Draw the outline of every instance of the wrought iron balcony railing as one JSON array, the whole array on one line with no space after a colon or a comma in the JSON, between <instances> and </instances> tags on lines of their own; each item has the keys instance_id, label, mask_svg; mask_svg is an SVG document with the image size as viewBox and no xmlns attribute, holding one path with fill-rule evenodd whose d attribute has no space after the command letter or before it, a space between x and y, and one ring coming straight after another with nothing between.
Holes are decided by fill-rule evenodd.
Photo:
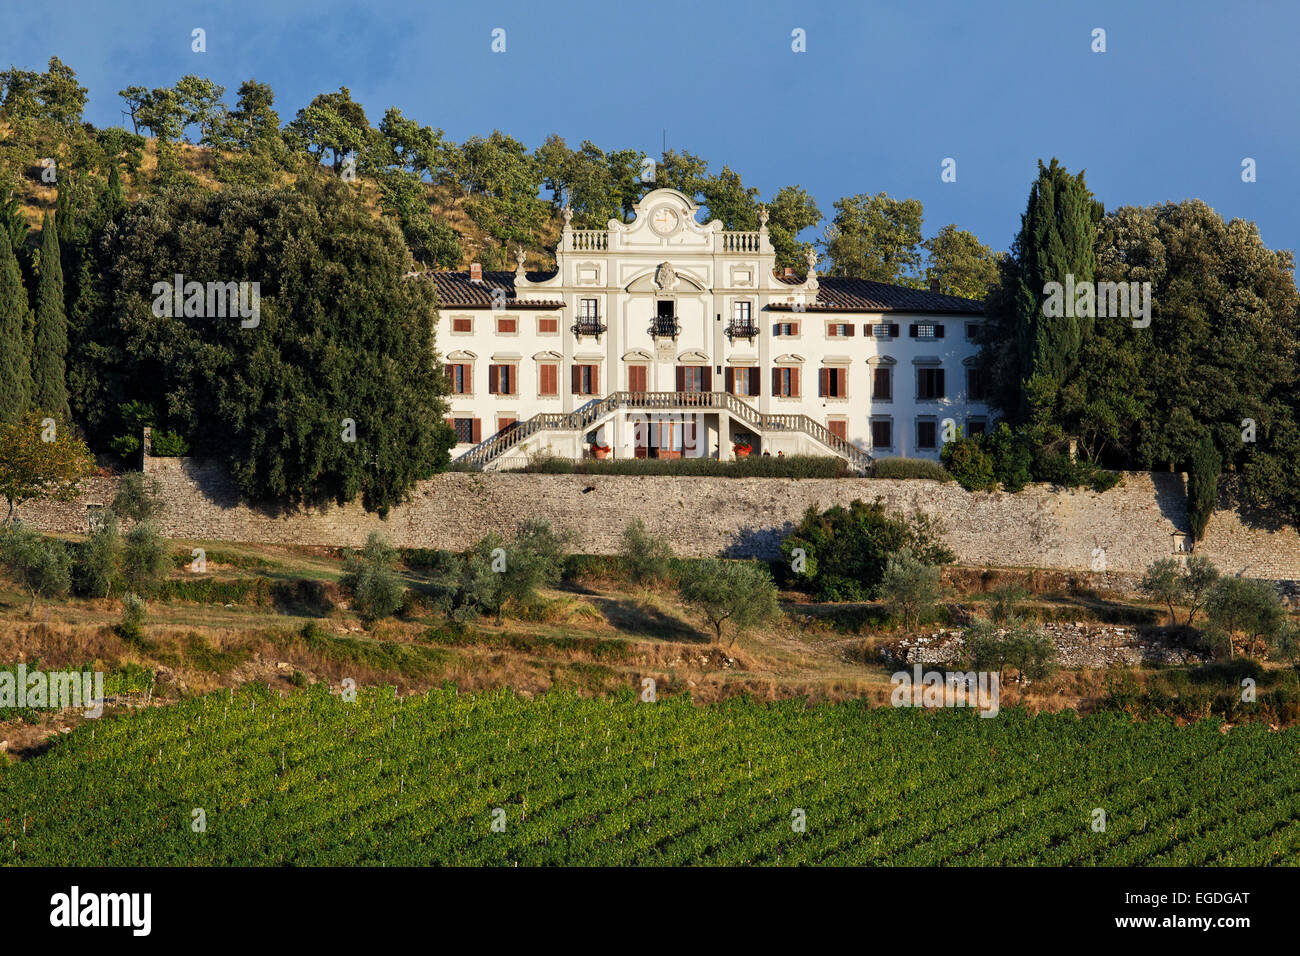
<instances>
[{"instance_id":1,"label":"wrought iron balcony railing","mask_svg":"<svg viewBox=\"0 0 1300 956\"><path fill-rule=\"evenodd\" d=\"M680 333L680 326L675 317L655 317L649 333L654 337L670 337L675 339Z\"/></svg>"},{"instance_id":2,"label":"wrought iron balcony railing","mask_svg":"<svg viewBox=\"0 0 1300 956\"><path fill-rule=\"evenodd\" d=\"M578 337L587 336L599 336L607 330L607 326L597 317L589 317L585 318L581 318L571 327L571 331Z\"/></svg>"},{"instance_id":3,"label":"wrought iron balcony railing","mask_svg":"<svg viewBox=\"0 0 1300 956\"><path fill-rule=\"evenodd\" d=\"M734 321L724 328L724 333L733 341L737 338L744 338L751 341L759 335L759 327L751 322L738 322Z\"/></svg>"}]
</instances>

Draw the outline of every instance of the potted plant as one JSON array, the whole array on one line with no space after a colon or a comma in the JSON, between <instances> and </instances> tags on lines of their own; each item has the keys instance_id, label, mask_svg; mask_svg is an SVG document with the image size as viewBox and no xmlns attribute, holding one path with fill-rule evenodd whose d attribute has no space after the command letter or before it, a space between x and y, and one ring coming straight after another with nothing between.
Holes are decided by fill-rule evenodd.
<instances>
[{"instance_id":1,"label":"potted plant","mask_svg":"<svg viewBox=\"0 0 1300 956\"><path fill-rule=\"evenodd\" d=\"M749 456L752 450L752 446L749 442L741 440L733 443L733 451L736 457L740 458L744 458Z\"/></svg>"},{"instance_id":2,"label":"potted plant","mask_svg":"<svg viewBox=\"0 0 1300 956\"><path fill-rule=\"evenodd\" d=\"M593 444L592 449L594 457L598 459L604 459L608 458L612 450L610 445Z\"/></svg>"}]
</instances>

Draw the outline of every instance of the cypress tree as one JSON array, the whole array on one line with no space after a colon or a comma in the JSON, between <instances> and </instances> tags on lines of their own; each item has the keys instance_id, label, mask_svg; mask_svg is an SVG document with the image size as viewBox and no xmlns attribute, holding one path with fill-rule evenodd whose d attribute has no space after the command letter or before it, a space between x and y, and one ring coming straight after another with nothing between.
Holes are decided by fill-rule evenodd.
<instances>
[{"instance_id":1,"label":"cypress tree","mask_svg":"<svg viewBox=\"0 0 1300 956\"><path fill-rule=\"evenodd\" d=\"M125 197L120 175L118 162L114 158L110 163L110 168L107 185L104 195L103 204L106 218L110 218L125 205Z\"/></svg>"},{"instance_id":2,"label":"cypress tree","mask_svg":"<svg viewBox=\"0 0 1300 956\"><path fill-rule=\"evenodd\" d=\"M49 414L62 421L67 421L70 416L66 383L66 366L68 346L68 334L64 300L64 284L58 237L47 212L42 225L42 241L32 357L32 407Z\"/></svg>"},{"instance_id":3,"label":"cypress tree","mask_svg":"<svg viewBox=\"0 0 1300 956\"><path fill-rule=\"evenodd\" d=\"M1217 483L1222 463L1209 432L1204 432L1193 449L1189 465L1187 488L1189 524L1193 540L1200 540L1217 503Z\"/></svg>"},{"instance_id":4,"label":"cypress tree","mask_svg":"<svg viewBox=\"0 0 1300 956\"><path fill-rule=\"evenodd\" d=\"M1045 315L1045 284L1052 281L1066 285L1067 275L1073 275L1074 285L1094 280L1096 268L1094 237L1103 211L1085 184L1083 172L1073 176L1054 157L1049 167L1039 161L1039 176L1033 186L1014 250L1018 260L1017 285L1013 293L1021 383L1032 383L1032 396L1022 396L1022 413L1028 413L1033 405L1054 402L1055 393L1077 367L1080 351L1093 330L1092 315L1078 315L1073 302L1054 316Z\"/></svg>"},{"instance_id":5,"label":"cypress tree","mask_svg":"<svg viewBox=\"0 0 1300 956\"><path fill-rule=\"evenodd\" d=\"M9 243L0 241L0 419L13 420L27 411L30 392L30 350L27 344L26 331L29 310L28 299L17 260Z\"/></svg>"}]
</instances>

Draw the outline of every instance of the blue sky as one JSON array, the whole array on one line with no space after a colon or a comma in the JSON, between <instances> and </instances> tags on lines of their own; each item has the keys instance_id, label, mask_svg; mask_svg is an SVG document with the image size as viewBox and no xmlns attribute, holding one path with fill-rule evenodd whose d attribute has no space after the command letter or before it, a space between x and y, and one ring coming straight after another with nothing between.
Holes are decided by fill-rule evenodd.
<instances>
[{"instance_id":1,"label":"blue sky","mask_svg":"<svg viewBox=\"0 0 1300 956\"><path fill-rule=\"evenodd\" d=\"M1086 169L1089 186L1108 208L1201 197L1226 217L1256 220L1268 246L1300 247L1300 76L1293 47L1300 32L1300 5L1293 2L890 2L863 3L570 0L507 2L295 0L191 2L187 0L9 0L3 4L0 64L37 68L55 54L75 68L90 91L88 119L100 125L122 122L117 91L128 84L168 85L192 71L227 86L227 101L250 75L273 86L283 122L317 93L347 85L375 123L390 104L458 141L499 128L535 147L554 131L574 146L588 138L604 148L638 148L658 156L666 127L669 147L701 154L718 171L725 162L768 196L783 184L798 183L812 192L828 220L837 197L882 191L924 202L926 236L952 221L1002 250L1015 234L1038 157L1058 156L1071 170ZM207 53L191 52L191 29L206 29ZM957 182L939 181L945 157L957 160ZM791 30L806 30L807 53L791 52ZM491 52L491 30L506 29L506 53ZM1257 182L1241 182L1244 157L1257 160ZM1106 53L1091 52L1093 28L1106 29Z\"/></svg>"}]
</instances>

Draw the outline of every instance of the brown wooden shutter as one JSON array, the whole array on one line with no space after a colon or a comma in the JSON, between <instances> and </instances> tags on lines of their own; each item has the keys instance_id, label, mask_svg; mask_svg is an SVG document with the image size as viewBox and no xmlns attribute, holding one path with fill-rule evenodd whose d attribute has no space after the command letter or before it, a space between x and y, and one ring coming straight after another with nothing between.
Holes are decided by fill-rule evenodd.
<instances>
[{"instance_id":1,"label":"brown wooden shutter","mask_svg":"<svg viewBox=\"0 0 1300 956\"><path fill-rule=\"evenodd\" d=\"M772 368L772 395L776 396L780 395L780 380L781 368Z\"/></svg>"},{"instance_id":2,"label":"brown wooden shutter","mask_svg":"<svg viewBox=\"0 0 1300 956\"><path fill-rule=\"evenodd\" d=\"M499 366L493 365L489 365L488 386L488 390L490 394L497 394L499 391Z\"/></svg>"},{"instance_id":3,"label":"brown wooden shutter","mask_svg":"<svg viewBox=\"0 0 1300 956\"><path fill-rule=\"evenodd\" d=\"M571 392L575 395L580 394L581 384L581 367L575 364L571 368Z\"/></svg>"},{"instance_id":4,"label":"brown wooden shutter","mask_svg":"<svg viewBox=\"0 0 1300 956\"><path fill-rule=\"evenodd\" d=\"M799 397L800 393L799 381L800 379L800 369L794 366L791 370L791 397Z\"/></svg>"},{"instance_id":5,"label":"brown wooden shutter","mask_svg":"<svg viewBox=\"0 0 1300 956\"><path fill-rule=\"evenodd\" d=\"M759 368L755 367L750 370L749 376L749 394L752 396L759 396L761 393L761 376Z\"/></svg>"},{"instance_id":6,"label":"brown wooden shutter","mask_svg":"<svg viewBox=\"0 0 1300 956\"><path fill-rule=\"evenodd\" d=\"M675 375L676 391L681 392L685 390L685 368L682 366L677 366L675 370Z\"/></svg>"},{"instance_id":7,"label":"brown wooden shutter","mask_svg":"<svg viewBox=\"0 0 1300 956\"><path fill-rule=\"evenodd\" d=\"M599 381L598 382L599 370L599 366L594 364L591 367L591 394L596 395L600 394Z\"/></svg>"},{"instance_id":8,"label":"brown wooden shutter","mask_svg":"<svg viewBox=\"0 0 1300 956\"><path fill-rule=\"evenodd\" d=\"M890 337L898 337L899 333L899 325L896 323L892 323L889 325L890 331Z\"/></svg>"},{"instance_id":9,"label":"brown wooden shutter","mask_svg":"<svg viewBox=\"0 0 1300 956\"><path fill-rule=\"evenodd\" d=\"M914 338L918 337L918 328L917 324L913 323L909 325L909 337Z\"/></svg>"},{"instance_id":10,"label":"brown wooden shutter","mask_svg":"<svg viewBox=\"0 0 1300 956\"><path fill-rule=\"evenodd\" d=\"M830 370L824 368L819 370L819 395L825 398L829 393L829 376Z\"/></svg>"},{"instance_id":11,"label":"brown wooden shutter","mask_svg":"<svg viewBox=\"0 0 1300 956\"><path fill-rule=\"evenodd\" d=\"M945 374L944 369L940 368L935 370L935 393L934 397L941 398L945 396L944 379Z\"/></svg>"},{"instance_id":12,"label":"brown wooden shutter","mask_svg":"<svg viewBox=\"0 0 1300 956\"><path fill-rule=\"evenodd\" d=\"M845 329L847 337L854 337L856 330L856 325L853 323L848 323L845 325Z\"/></svg>"},{"instance_id":13,"label":"brown wooden shutter","mask_svg":"<svg viewBox=\"0 0 1300 956\"><path fill-rule=\"evenodd\" d=\"M477 418L472 418L472 441L475 445L482 441L481 430L481 419Z\"/></svg>"},{"instance_id":14,"label":"brown wooden shutter","mask_svg":"<svg viewBox=\"0 0 1300 956\"><path fill-rule=\"evenodd\" d=\"M727 393L733 394L736 392L735 385L735 370L728 366L724 371L724 388Z\"/></svg>"},{"instance_id":15,"label":"brown wooden shutter","mask_svg":"<svg viewBox=\"0 0 1300 956\"><path fill-rule=\"evenodd\" d=\"M454 431L455 429L455 422L454 418L449 417L445 419L447 426Z\"/></svg>"},{"instance_id":16,"label":"brown wooden shutter","mask_svg":"<svg viewBox=\"0 0 1300 956\"><path fill-rule=\"evenodd\" d=\"M941 324L936 324L934 327L935 331L934 334L936 338L944 338L944 326Z\"/></svg>"},{"instance_id":17,"label":"brown wooden shutter","mask_svg":"<svg viewBox=\"0 0 1300 956\"><path fill-rule=\"evenodd\" d=\"M712 382L713 368L710 366L705 366L702 370L702 386L704 392L712 392Z\"/></svg>"},{"instance_id":18,"label":"brown wooden shutter","mask_svg":"<svg viewBox=\"0 0 1300 956\"><path fill-rule=\"evenodd\" d=\"M864 325L864 337L874 337L874 331L873 327L869 322Z\"/></svg>"},{"instance_id":19,"label":"brown wooden shutter","mask_svg":"<svg viewBox=\"0 0 1300 956\"><path fill-rule=\"evenodd\" d=\"M835 370L837 378L837 388L836 393L838 397L847 397L847 374L848 370L845 368L840 368Z\"/></svg>"},{"instance_id":20,"label":"brown wooden shutter","mask_svg":"<svg viewBox=\"0 0 1300 956\"><path fill-rule=\"evenodd\" d=\"M628 373L629 383L629 390L636 392L643 392L647 391L647 367L643 365L634 365L629 367Z\"/></svg>"}]
</instances>

